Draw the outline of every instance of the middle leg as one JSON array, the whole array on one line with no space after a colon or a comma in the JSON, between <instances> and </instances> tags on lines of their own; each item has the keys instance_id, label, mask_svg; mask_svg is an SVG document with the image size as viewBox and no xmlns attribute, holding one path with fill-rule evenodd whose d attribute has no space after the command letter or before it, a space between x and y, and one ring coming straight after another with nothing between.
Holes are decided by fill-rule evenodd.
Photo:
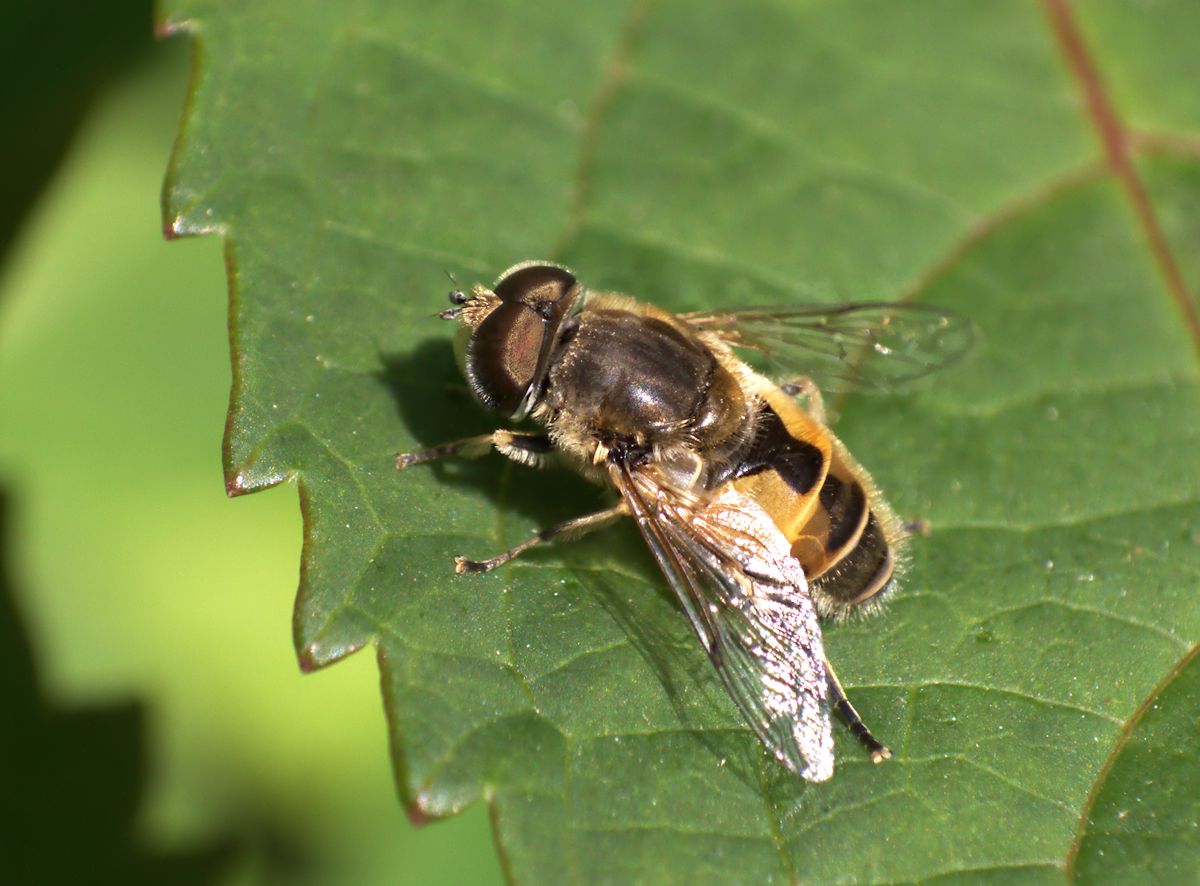
<instances>
[{"instance_id":1,"label":"middle leg","mask_svg":"<svg viewBox=\"0 0 1200 886\"><path fill-rule=\"evenodd\" d=\"M568 520L537 533L527 540L496 556L486 560L474 561L461 556L455 557L455 570L457 574L487 572L513 559L536 545L562 535L581 536L605 525L629 513L625 505L621 503L610 508L584 516Z\"/></svg>"}]
</instances>

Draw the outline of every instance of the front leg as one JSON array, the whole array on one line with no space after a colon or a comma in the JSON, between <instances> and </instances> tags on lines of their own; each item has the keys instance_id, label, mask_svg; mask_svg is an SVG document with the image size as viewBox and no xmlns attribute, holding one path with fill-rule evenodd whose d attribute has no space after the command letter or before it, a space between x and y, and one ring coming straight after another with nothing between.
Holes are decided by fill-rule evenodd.
<instances>
[{"instance_id":1,"label":"front leg","mask_svg":"<svg viewBox=\"0 0 1200 886\"><path fill-rule=\"evenodd\" d=\"M502 429L489 434L456 441L415 453L402 453L396 456L396 465L399 469L453 455L476 457L484 454L494 447L501 453L519 463L538 467L554 448L547 435L508 431ZM487 572L513 559L532 547L560 536L580 537L629 513L623 502L615 506L595 513L565 521L540 532L523 542L487 560L476 561L460 556L455 557L455 570L458 574Z\"/></svg>"},{"instance_id":2,"label":"front leg","mask_svg":"<svg viewBox=\"0 0 1200 886\"><path fill-rule=\"evenodd\" d=\"M467 438L413 453L401 453L396 456L396 468L400 469L450 456L473 458L484 455L494 447L498 452L519 463L530 466L540 466L553 448L550 438L544 434L518 432L501 429L489 434Z\"/></svg>"}]
</instances>

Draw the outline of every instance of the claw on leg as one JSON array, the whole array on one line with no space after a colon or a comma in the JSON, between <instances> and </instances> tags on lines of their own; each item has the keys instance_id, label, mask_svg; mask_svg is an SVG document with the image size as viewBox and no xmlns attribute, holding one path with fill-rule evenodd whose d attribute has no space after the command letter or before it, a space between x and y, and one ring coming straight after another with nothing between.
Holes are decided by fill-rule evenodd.
<instances>
[{"instance_id":1,"label":"claw on leg","mask_svg":"<svg viewBox=\"0 0 1200 886\"><path fill-rule=\"evenodd\" d=\"M493 447L510 459L529 466L539 466L553 447L546 435L510 431L501 429L491 434L477 436L451 442L417 452L397 454L395 461L396 468L401 469L451 456L472 458L484 455Z\"/></svg>"},{"instance_id":2,"label":"claw on leg","mask_svg":"<svg viewBox=\"0 0 1200 886\"><path fill-rule=\"evenodd\" d=\"M432 461L454 455L461 455L467 457L472 457L486 453L492 444L492 435L489 434L460 440L412 453L398 453L395 459L396 468L401 470L414 465Z\"/></svg>"},{"instance_id":3,"label":"claw on leg","mask_svg":"<svg viewBox=\"0 0 1200 886\"><path fill-rule=\"evenodd\" d=\"M479 561L471 560L460 555L454 557L455 573L460 575L468 573L479 574L488 572L507 562L516 555L509 551L501 555L487 560Z\"/></svg>"}]
</instances>

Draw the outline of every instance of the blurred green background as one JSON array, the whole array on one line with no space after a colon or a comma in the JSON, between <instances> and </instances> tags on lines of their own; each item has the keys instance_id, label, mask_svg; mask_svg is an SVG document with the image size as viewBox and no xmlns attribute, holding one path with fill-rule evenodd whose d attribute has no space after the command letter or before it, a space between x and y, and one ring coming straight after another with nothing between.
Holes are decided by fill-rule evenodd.
<instances>
[{"instance_id":1,"label":"blurred green background","mask_svg":"<svg viewBox=\"0 0 1200 886\"><path fill-rule=\"evenodd\" d=\"M9 86L2 109L22 137L6 148L4 210L15 236L0 252L0 481L11 497L2 558L16 613L0 605L4 636L29 643L44 703L59 711L140 706L140 734L119 752L140 755L140 775L129 828L135 844L152 855L219 853L196 870L230 883L467 883L500 881L485 808L415 830L394 795L375 661L369 650L330 670L301 677L291 645L291 614L302 530L296 492L288 486L231 502L224 493L219 452L229 384L223 247L218 237L164 242L158 194L185 97L192 49L185 38L151 46L149 19L125 16L126 41L101 40L109 55L79 73L73 85L67 76L25 78L19 90ZM8 41L25 42L24 57L37 57L46 38L68 54L89 43L86 20L73 30L14 30L10 12ZM109 768L106 748L75 724L58 751L86 767ZM64 778L68 786L45 802L48 809L105 809L93 782ZM8 700L29 693L29 673L9 666L0 677ZM53 814L25 822L54 847L65 819ZM38 760L9 753L3 767L36 772ZM5 780L9 813L32 808ZM57 770L49 744L29 745ZM83 857L94 877L104 880L102 863ZM47 107L65 111L53 125L44 118Z\"/></svg>"}]
</instances>

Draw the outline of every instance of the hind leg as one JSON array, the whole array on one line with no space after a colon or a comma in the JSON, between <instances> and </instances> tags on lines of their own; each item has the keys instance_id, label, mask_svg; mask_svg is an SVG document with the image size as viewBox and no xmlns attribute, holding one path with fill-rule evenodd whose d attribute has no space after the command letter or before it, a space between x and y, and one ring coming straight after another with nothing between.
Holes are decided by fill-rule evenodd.
<instances>
[{"instance_id":1,"label":"hind leg","mask_svg":"<svg viewBox=\"0 0 1200 886\"><path fill-rule=\"evenodd\" d=\"M875 738L849 700L828 660L825 661L831 704L838 712L852 734L856 736L870 754L872 762L878 764L892 757L891 751Z\"/></svg>"}]
</instances>

